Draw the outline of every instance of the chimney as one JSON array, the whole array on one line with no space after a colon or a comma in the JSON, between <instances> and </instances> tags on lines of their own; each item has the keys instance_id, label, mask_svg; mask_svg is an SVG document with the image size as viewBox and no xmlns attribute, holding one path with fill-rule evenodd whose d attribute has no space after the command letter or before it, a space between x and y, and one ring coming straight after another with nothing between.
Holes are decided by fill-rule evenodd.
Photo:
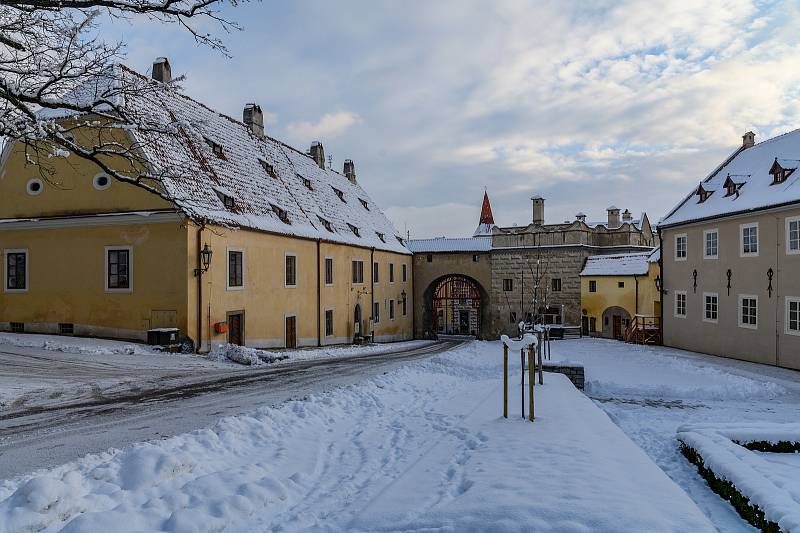
<instances>
[{"instance_id":1,"label":"chimney","mask_svg":"<svg viewBox=\"0 0 800 533\"><path fill-rule=\"evenodd\" d=\"M318 141L314 141L311 145L309 152L309 154L314 160L321 169L325 169L325 159L323 145Z\"/></svg>"},{"instance_id":2,"label":"chimney","mask_svg":"<svg viewBox=\"0 0 800 533\"><path fill-rule=\"evenodd\" d=\"M349 159L345 159L343 167L343 172L345 176L351 183L356 184L356 177L354 165L353 161Z\"/></svg>"},{"instance_id":3,"label":"chimney","mask_svg":"<svg viewBox=\"0 0 800 533\"><path fill-rule=\"evenodd\" d=\"M540 196L535 196L531 198L533 205L533 219L532 221L534 225L544 225L544 201L545 199Z\"/></svg>"},{"instance_id":4,"label":"chimney","mask_svg":"<svg viewBox=\"0 0 800 533\"><path fill-rule=\"evenodd\" d=\"M620 209L612 205L607 208L608 216L608 221L607 228L616 228L620 227Z\"/></svg>"},{"instance_id":5,"label":"chimney","mask_svg":"<svg viewBox=\"0 0 800 533\"><path fill-rule=\"evenodd\" d=\"M580 212L578 212L575 216L577 221L585 223L586 219L586 215L584 213Z\"/></svg>"},{"instance_id":6,"label":"chimney","mask_svg":"<svg viewBox=\"0 0 800 533\"><path fill-rule=\"evenodd\" d=\"M265 139L263 115L262 111L259 105L254 103L249 103L244 107L243 114L243 121L254 135L262 139Z\"/></svg>"},{"instance_id":7,"label":"chimney","mask_svg":"<svg viewBox=\"0 0 800 533\"><path fill-rule=\"evenodd\" d=\"M755 142L755 133L751 131L747 131L743 136L742 149L746 149L754 146Z\"/></svg>"},{"instance_id":8,"label":"chimney","mask_svg":"<svg viewBox=\"0 0 800 533\"><path fill-rule=\"evenodd\" d=\"M632 216L631 212L627 209L622 213L622 221L624 222L631 223L632 221Z\"/></svg>"},{"instance_id":9,"label":"chimney","mask_svg":"<svg viewBox=\"0 0 800 533\"><path fill-rule=\"evenodd\" d=\"M171 67L167 57L159 57L154 62L152 68L152 79L164 83L170 82L172 78L171 73Z\"/></svg>"}]
</instances>

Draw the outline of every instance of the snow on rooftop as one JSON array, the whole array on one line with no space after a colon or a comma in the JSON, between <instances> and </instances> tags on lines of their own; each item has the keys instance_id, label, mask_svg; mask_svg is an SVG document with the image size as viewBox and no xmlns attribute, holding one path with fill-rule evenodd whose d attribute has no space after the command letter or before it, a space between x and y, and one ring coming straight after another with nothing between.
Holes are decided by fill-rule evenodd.
<instances>
[{"instance_id":1,"label":"snow on rooftop","mask_svg":"<svg viewBox=\"0 0 800 533\"><path fill-rule=\"evenodd\" d=\"M647 275L649 266L647 261L653 252L642 252L621 254L589 256L583 269L580 275L585 276L637 275Z\"/></svg>"},{"instance_id":2,"label":"snow on rooftop","mask_svg":"<svg viewBox=\"0 0 800 533\"><path fill-rule=\"evenodd\" d=\"M693 187L689 195L664 218L659 222L659 226L667 226L791 203L800 203L800 172L794 172L782 183L772 185L773 177L769 173L777 157L779 164L785 169L797 168L800 158L800 129L761 142L750 148L738 151L732 159L715 170L713 174L702 182L703 189L712 193L703 203L699 202L699 196L695 194L697 187ZM726 196L727 190L723 185L728 177L741 186L736 194Z\"/></svg>"},{"instance_id":3,"label":"snow on rooftop","mask_svg":"<svg viewBox=\"0 0 800 533\"><path fill-rule=\"evenodd\" d=\"M439 237L428 239L413 239L406 242L408 249L414 253L435 252L481 252L490 251L492 246L492 241L490 237L452 238Z\"/></svg>"},{"instance_id":4,"label":"snow on rooftop","mask_svg":"<svg viewBox=\"0 0 800 533\"><path fill-rule=\"evenodd\" d=\"M253 134L245 124L220 113L180 93L167 85L152 82L153 90L133 93L124 99L124 105L135 110L157 124L178 126L180 135L162 135L137 130L132 132L150 165L152 174L160 177L167 196L188 216L234 227L242 227L311 239L320 239L402 253L409 253L397 231L363 188L332 169L321 169L310 156L270 137L263 139ZM123 83L141 84L143 76L121 65ZM235 208L227 208L215 191L227 191L236 199ZM92 98L102 89L90 87L76 96ZM285 209L289 223L283 222L272 205ZM219 154L204 140L211 139L222 147ZM320 217L330 222L331 231L320 221ZM358 228L360 236L351 231L350 225ZM379 238L378 233L385 235L385 242ZM310 188L303 181L310 180Z\"/></svg>"}]
</instances>

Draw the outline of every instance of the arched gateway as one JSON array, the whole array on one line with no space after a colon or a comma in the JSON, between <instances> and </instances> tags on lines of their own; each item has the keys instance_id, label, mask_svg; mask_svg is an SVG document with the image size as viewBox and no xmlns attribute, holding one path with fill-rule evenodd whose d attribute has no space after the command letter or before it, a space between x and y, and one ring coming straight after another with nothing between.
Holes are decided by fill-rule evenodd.
<instances>
[{"instance_id":1,"label":"arched gateway","mask_svg":"<svg viewBox=\"0 0 800 533\"><path fill-rule=\"evenodd\" d=\"M437 334L458 335L469 335L480 337L481 333L482 309L482 298L480 286L468 277L457 275L450 275L439 280L433 287L431 305L431 330Z\"/></svg>"}]
</instances>

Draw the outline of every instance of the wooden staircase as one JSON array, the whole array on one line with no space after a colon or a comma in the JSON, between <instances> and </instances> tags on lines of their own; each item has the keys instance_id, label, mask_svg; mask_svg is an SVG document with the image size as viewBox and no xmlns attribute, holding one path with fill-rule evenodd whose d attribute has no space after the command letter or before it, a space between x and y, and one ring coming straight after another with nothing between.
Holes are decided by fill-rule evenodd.
<instances>
[{"instance_id":1,"label":"wooden staircase","mask_svg":"<svg viewBox=\"0 0 800 533\"><path fill-rule=\"evenodd\" d=\"M662 344L662 331L660 317L651 315L635 315L631 321L629 326L626 330L624 336L625 342L640 344L658 345Z\"/></svg>"}]
</instances>

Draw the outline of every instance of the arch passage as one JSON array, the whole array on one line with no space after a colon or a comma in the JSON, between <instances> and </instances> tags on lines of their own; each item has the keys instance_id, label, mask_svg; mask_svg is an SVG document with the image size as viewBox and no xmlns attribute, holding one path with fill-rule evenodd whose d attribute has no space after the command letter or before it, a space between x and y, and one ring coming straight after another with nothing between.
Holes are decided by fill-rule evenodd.
<instances>
[{"instance_id":1,"label":"arch passage","mask_svg":"<svg viewBox=\"0 0 800 533\"><path fill-rule=\"evenodd\" d=\"M433 329L440 334L447 334L480 336L481 312L481 291L475 282L463 276L454 275L445 277L437 285L433 294Z\"/></svg>"}]
</instances>

